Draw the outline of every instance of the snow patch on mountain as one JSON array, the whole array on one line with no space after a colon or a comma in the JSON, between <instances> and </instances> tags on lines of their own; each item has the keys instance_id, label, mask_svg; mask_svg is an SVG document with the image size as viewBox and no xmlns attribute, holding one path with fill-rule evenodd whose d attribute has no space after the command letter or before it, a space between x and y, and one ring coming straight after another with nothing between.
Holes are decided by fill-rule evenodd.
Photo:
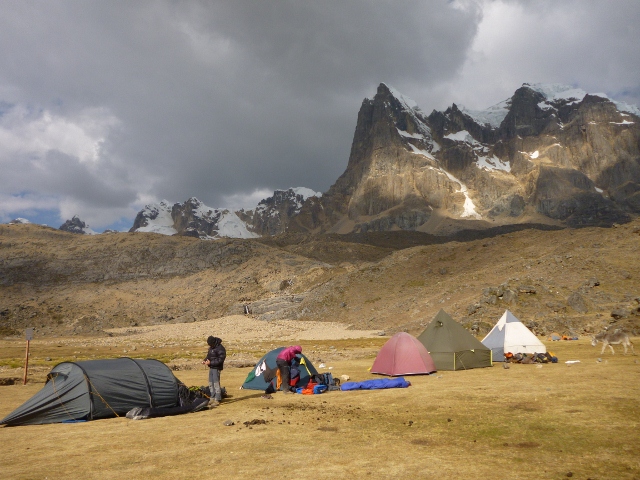
<instances>
[{"instance_id":1,"label":"snow patch on mountain","mask_svg":"<svg viewBox=\"0 0 640 480\"><path fill-rule=\"evenodd\" d=\"M261 236L248 230L246 224L240 219L236 213L225 210L218 221L218 237L235 238L256 238Z\"/></svg>"},{"instance_id":2,"label":"snow patch on mountain","mask_svg":"<svg viewBox=\"0 0 640 480\"><path fill-rule=\"evenodd\" d=\"M638 108L638 106L619 101L613 101L617 108L620 112L626 112L634 114L636 116L640 117L640 108Z\"/></svg>"},{"instance_id":3,"label":"snow patch on mountain","mask_svg":"<svg viewBox=\"0 0 640 480\"><path fill-rule=\"evenodd\" d=\"M144 209L140 212L148 219L146 226L139 227L136 231L161 234L166 235L174 235L178 233L174 227L174 223L171 215L172 205L164 199L157 204L146 205Z\"/></svg>"},{"instance_id":4,"label":"snow patch on mountain","mask_svg":"<svg viewBox=\"0 0 640 480\"><path fill-rule=\"evenodd\" d=\"M292 187L287 190L289 190L293 191L296 195L300 195L302 196L305 201L306 199L314 196L319 198L322 196L322 192L316 192L311 189L304 187Z\"/></svg>"},{"instance_id":5,"label":"snow patch on mountain","mask_svg":"<svg viewBox=\"0 0 640 480\"><path fill-rule=\"evenodd\" d=\"M582 101L587 94L584 90L569 85L559 84L544 84L540 83L534 84L525 84L522 85L543 95L549 103L550 102L565 101L578 102ZM608 98L605 94L594 94L592 95Z\"/></svg>"},{"instance_id":6,"label":"snow patch on mountain","mask_svg":"<svg viewBox=\"0 0 640 480\"><path fill-rule=\"evenodd\" d=\"M588 93L582 89L570 85L558 84L545 84L541 83L531 84L524 83L523 86L544 95L545 99L537 105L543 110L550 110L555 109L554 104L561 103L568 105L581 102ZM480 125L487 124L494 128L498 128L508 113L511 105L511 99L507 99L483 110L471 110L467 109L463 106L459 106L460 110L471 118ZM612 100L604 93L591 93L590 95L600 97L612 101L620 112L628 112L640 117L640 110L637 106L618 101Z\"/></svg>"},{"instance_id":7,"label":"snow patch on mountain","mask_svg":"<svg viewBox=\"0 0 640 480\"><path fill-rule=\"evenodd\" d=\"M387 84L385 84L393 96L400 102L404 109L409 110L420 110L418 104L414 100L409 97L402 94L398 90L391 86Z\"/></svg>"},{"instance_id":8,"label":"snow patch on mountain","mask_svg":"<svg viewBox=\"0 0 640 480\"><path fill-rule=\"evenodd\" d=\"M413 153L424 155L429 158L433 159L431 154L440 150L440 145L433 139L431 128L427 125L427 121L417 102L403 94L393 87L385 84L391 94L397 101L400 105L401 109L409 115L417 131L413 133L408 132L395 126L398 134L406 140L406 144L410 147ZM411 142L416 140L418 146Z\"/></svg>"},{"instance_id":9,"label":"snow patch on mountain","mask_svg":"<svg viewBox=\"0 0 640 480\"><path fill-rule=\"evenodd\" d=\"M462 130L455 133L449 133L443 137L453 141L466 143L471 146L476 157L476 164L477 168L491 171L495 171L499 170L508 172L512 171L509 162L505 162L498 158L495 154L490 156L487 155L490 151L489 147L474 139L467 130Z\"/></svg>"},{"instance_id":10,"label":"snow patch on mountain","mask_svg":"<svg viewBox=\"0 0 640 480\"><path fill-rule=\"evenodd\" d=\"M511 99L507 99L483 110L470 110L461 105L459 108L461 112L467 115L480 125L489 125L493 128L498 128L508 113L511 105Z\"/></svg>"},{"instance_id":11,"label":"snow patch on mountain","mask_svg":"<svg viewBox=\"0 0 640 480\"><path fill-rule=\"evenodd\" d=\"M546 100L537 105L543 109L547 109L554 108L549 104L561 101L570 104L581 102L588 93L579 88L568 85L558 84L522 84L545 96ZM640 117L640 110L636 105L632 105L625 102L612 100L606 93L592 93L589 95L600 97L608 100L615 104L617 109L621 112L628 112Z\"/></svg>"},{"instance_id":12,"label":"snow patch on mountain","mask_svg":"<svg viewBox=\"0 0 640 480\"><path fill-rule=\"evenodd\" d=\"M422 155L432 160L435 160L435 158L429 151L422 149L420 149L414 145L410 143L408 144L411 149L412 149L412 153Z\"/></svg>"},{"instance_id":13,"label":"snow patch on mountain","mask_svg":"<svg viewBox=\"0 0 640 480\"><path fill-rule=\"evenodd\" d=\"M461 192L465 197L465 201L463 205L463 212L461 215L462 218L471 217L478 219L482 219L482 216L478 213L477 213L475 205L471 199L468 193L468 189L465 184L458 179L454 176L445 170L441 168L440 171L446 175L451 181L460 184L460 189L456 191Z\"/></svg>"},{"instance_id":14,"label":"snow patch on mountain","mask_svg":"<svg viewBox=\"0 0 640 480\"><path fill-rule=\"evenodd\" d=\"M490 156L492 157L484 156L479 156L476 162L476 166L480 169L484 169L490 171L495 171L499 170L507 172L511 172L511 166L509 162L505 162L500 159L495 155Z\"/></svg>"},{"instance_id":15,"label":"snow patch on mountain","mask_svg":"<svg viewBox=\"0 0 640 480\"><path fill-rule=\"evenodd\" d=\"M462 130L458 132L445 135L444 137L451 140L461 142L465 142L473 145L475 144L479 144L471 135L467 130Z\"/></svg>"}]
</instances>

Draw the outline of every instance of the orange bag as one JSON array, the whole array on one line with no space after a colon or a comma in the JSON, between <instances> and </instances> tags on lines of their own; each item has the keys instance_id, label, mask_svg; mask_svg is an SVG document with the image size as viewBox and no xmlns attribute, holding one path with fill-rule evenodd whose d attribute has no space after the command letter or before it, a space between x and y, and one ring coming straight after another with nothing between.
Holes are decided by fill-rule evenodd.
<instances>
[{"instance_id":1,"label":"orange bag","mask_svg":"<svg viewBox=\"0 0 640 480\"><path fill-rule=\"evenodd\" d=\"M311 382L310 381L304 389L303 389L301 393L304 395L313 395L314 393L314 387L318 384Z\"/></svg>"}]
</instances>

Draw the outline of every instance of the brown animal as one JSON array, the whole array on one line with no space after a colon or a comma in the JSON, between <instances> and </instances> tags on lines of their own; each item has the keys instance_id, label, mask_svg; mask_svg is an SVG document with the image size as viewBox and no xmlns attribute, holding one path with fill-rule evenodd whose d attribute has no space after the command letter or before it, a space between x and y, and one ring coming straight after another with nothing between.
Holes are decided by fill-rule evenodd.
<instances>
[{"instance_id":1,"label":"brown animal","mask_svg":"<svg viewBox=\"0 0 640 480\"><path fill-rule=\"evenodd\" d=\"M612 354L615 354L614 350L612 345L617 345L621 344L624 349L624 354L628 353L627 352L627 347L631 347L631 352L635 355L633 344L630 340L628 335L622 331L616 330L614 333L603 332L592 337L592 346L596 346L598 342L602 342L603 346L601 351L601 355L603 353L607 346L611 349Z\"/></svg>"}]
</instances>

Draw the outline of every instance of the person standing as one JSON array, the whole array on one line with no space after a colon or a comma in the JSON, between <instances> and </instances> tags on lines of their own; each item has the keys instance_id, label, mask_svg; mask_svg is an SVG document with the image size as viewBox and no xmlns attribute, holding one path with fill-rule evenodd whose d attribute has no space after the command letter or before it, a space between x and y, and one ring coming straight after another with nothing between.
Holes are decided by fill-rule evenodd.
<instances>
[{"instance_id":1,"label":"person standing","mask_svg":"<svg viewBox=\"0 0 640 480\"><path fill-rule=\"evenodd\" d=\"M220 402L222 398L222 392L220 384L220 373L223 369L224 362L226 357L226 350L222 343L222 339L210 335L207 339L207 343L209 347L206 358L201 362L209 367L209 382L211 398L210 399L209 406L217 406Z\"/></svg>"},{"instance_id":2,"label":"person standing","mask_svg":"<svg viewBox=\"0 0 640 480\"><path fill-rule=\"evenodd\" d=\"M284 349L276 356L276 364L281 376L281 390L284 393L292 393L292 389L290 385L290 379L291 365L297 354L302 354L302 350L301 346L290 346Z\"/></svg>"}]
</instances>

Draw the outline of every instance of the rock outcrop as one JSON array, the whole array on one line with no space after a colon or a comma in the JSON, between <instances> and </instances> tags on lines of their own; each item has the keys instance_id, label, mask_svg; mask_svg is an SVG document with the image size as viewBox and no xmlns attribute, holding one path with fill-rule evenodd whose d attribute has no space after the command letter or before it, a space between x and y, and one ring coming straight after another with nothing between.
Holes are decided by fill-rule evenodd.
<instances>
[{"instance_id":1,"label":"rock outcrop","mask_svg":"<svg viewBox=\"0 0 640 480\"><path fill-rule=\"evenodd\" d=\"M289 230L290 223L295 221L299 214L302 206L306 200L310 200L308 210L313 210L312 206L314 199L321 197L322 193L313 191L307 188L298 187L300 188L290 188L286 190L275 190L273 196L261 200L255 209L246 211L242 210L236 212L240 219L247 223L249 229L253 232L263 235L275 235L283 233Z\"/></svg>"},{"instance_id":2,"label":"rock outcrop","mask_svg":"<svg viewBox=\"0 0 640 480\"><path fill-rule=\"evenodd\" d=\"M68 220L63 224L58 229L64 231L71 233L80 234L95 234L95 232L83 221L75 214L72 219Z\"/></svg>"}]
</instances>

